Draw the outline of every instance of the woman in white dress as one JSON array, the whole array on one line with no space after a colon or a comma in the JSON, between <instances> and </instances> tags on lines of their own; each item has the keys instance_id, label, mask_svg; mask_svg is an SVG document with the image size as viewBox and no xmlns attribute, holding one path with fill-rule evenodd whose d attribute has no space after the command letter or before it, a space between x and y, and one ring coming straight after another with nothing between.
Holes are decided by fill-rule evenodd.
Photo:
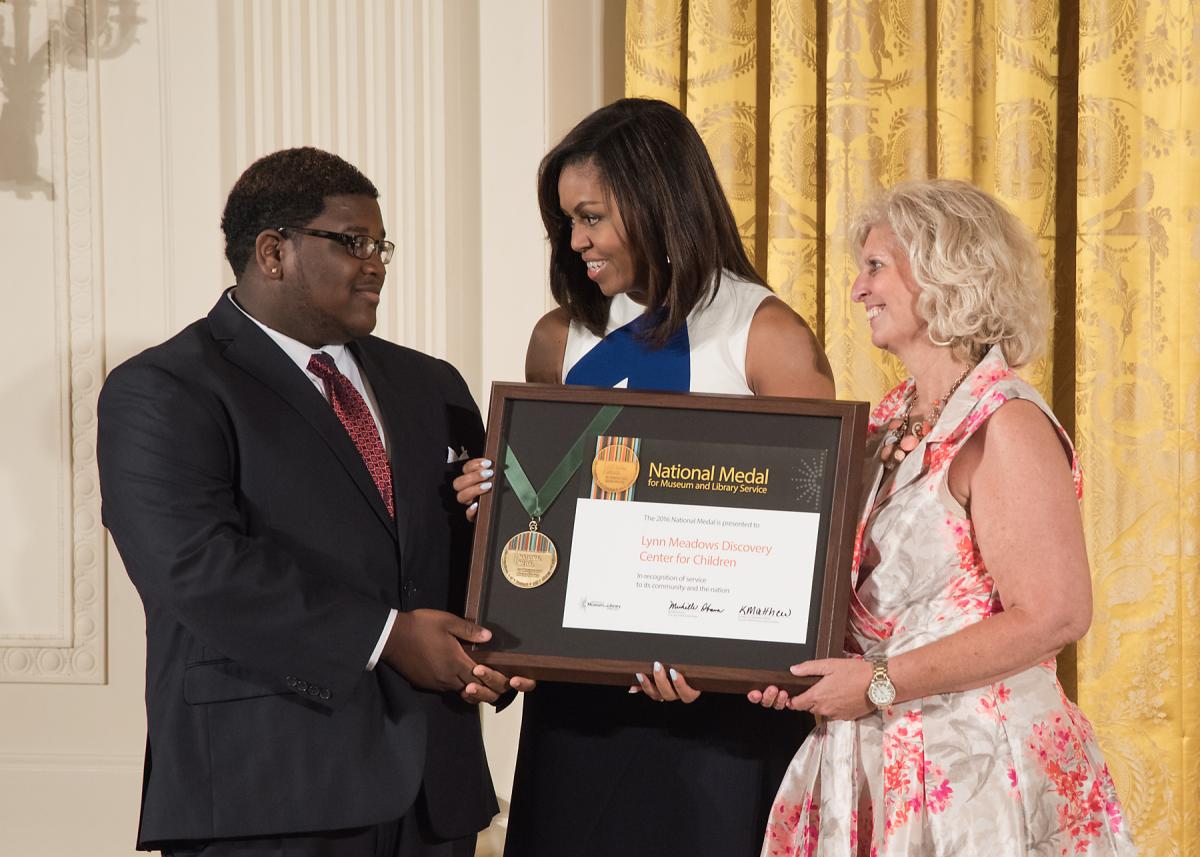
<instances>
[{"instance_id":1,"label":"woman in white dress","mask_svg":"<svg viewBox=\"0 0 1200 857\"><path fill-rule=\"evenodd\" d=\"M806 323L766 287L745 254L731 211L699 134L680 111L661 101L625 98L586 117L543 159L538 176L539 204L551 245L550 284L558 307L537 322L529 343L525 373L529 381L663 390L828 398L835 392L824 355ZM736 695L699 694L668 664L647 664L629 689L544 682L526 698L506 848L508 857L687 854L691 857L749 855L757 850L770 799L807 726L776 712L753 709ZM475 459L455 483L461 503L470 504L491 485L492 463Z\"/></svg>"},{"instance_id":2,"label":"woman in white dress","mask_svg":"<svg viewBox=\"0 0 1200 857\"><path fill-rule=\"evenodd\" d=\"M1047 299L1041 260L1029 233L994 199L962 181L930 180L900 184L869 208L854 232L861 270L851 295L866 308L873 344L896 355L912 374L877 407L870 421L867 495L856 541L846 657L798 664L791 672L819 679L805 692L792 698L773 687L749 695L756 705L813 712L825 718L796 755L773 804L761 855L912 857L919 855L1128 855L1136 853L1111 779L1088 719L1065 696L1056 678L1055 655L1086 632L1091 618L1090 578L1079 509L1080 473L1071 442L1041 396L1011 370L1028 362L1044 341Z\"/></svg>"}]
</instances>

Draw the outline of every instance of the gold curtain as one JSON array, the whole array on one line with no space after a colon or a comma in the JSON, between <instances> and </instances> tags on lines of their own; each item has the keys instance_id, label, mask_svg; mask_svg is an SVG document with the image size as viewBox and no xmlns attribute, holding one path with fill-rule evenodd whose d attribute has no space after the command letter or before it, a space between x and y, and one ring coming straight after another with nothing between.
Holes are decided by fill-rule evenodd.
<instances>
[{"instance_id":1,"label":"gold curtain","mask_svg":"<svg viewBox=\"0 0 1200 857\"><path fill-rule=\"evenodd\" d=\"M627 94L662 98L685 109L713 155L749 251L776 291L815 326L834 367L840 397L875 400L899 378L900 367L870 345L864 314L848 300L854 274L846 230L858 204L902 178L938 175L968 179L1003 198L1037 235L1052 280L1056 314L1045 357L1024 374L1045 393L1078 445L1085 472L1084 514L1094 579L1095 611L1092 630L1059 667L1098 731L1144 855L1200 855L1200 429L1200 3L1181 0L628 0L626 27Z\"/></svg>"}]
</instances>

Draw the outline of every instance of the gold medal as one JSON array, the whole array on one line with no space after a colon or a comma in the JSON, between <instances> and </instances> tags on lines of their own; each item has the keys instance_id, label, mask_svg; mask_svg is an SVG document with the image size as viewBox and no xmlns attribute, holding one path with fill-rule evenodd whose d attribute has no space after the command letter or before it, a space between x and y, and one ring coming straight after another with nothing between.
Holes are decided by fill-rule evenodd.
<instances>
[{"instance_id":1,"label":"gold medal","mask_svg":"<svg viewBox=\"0 0 1200 857\"><path fill-rule=\"evenodd\" d=\"M634 450L628 445L616 443L603 447L598 451L592 464L592 475L595 486L606 493L619 493L625 491L636 481L640 471L640 462Z\"/></svg>"},{"instance_id":2,"label":"gold medal","mask_svg":"<svg viewBox=\"0 0 1200 857\"><path fill-rule=\"evenodd\" d=\"M515 586L527 589L537 587L547 582L553 574L557 565L557 551L552 541L544 534L538 531L537 521L531 521L529 530L513 536L502 549L500 561L502 571L506 579Z\"/></svg>"}]
</instances>

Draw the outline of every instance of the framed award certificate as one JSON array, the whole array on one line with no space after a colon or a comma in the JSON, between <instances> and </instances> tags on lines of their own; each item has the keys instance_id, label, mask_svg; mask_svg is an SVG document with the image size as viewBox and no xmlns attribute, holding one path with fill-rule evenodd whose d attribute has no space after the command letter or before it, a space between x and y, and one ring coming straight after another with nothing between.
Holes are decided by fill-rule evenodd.
<instances>
[{"instance_id":1,"label":"framed award certificate","mask_svg":"<svg viewBox=\"0 0 1200 857\"><path fill-rule=\"evenodd\" d=\"M868 405L856 402L650 392L536 384L497 384L493 387L485 455L495 463L494 488L480 499L465 615L494 632L489 643L472 647L471 657L508 674L540 679L629 685L655 661L680 670L695 689L740 692L771 684L796 690L806 681L789 675L788 666L809 659L841 655L850 586L850 566L859 498Z\"/></svg>"}]
</instances>

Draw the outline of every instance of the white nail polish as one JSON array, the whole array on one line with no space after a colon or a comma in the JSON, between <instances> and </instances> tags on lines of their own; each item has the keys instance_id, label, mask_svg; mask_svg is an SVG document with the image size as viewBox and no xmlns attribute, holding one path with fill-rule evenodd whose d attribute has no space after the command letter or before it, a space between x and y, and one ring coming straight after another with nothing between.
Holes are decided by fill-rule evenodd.
<instances>
[{"instance_id":1,"label":"white nail polish","mask_svg":"<svg viewBox=\"0 0 1200 857\"><path fill-rule=\"evenodd\" d=\"M480 476L485 479L490 478L494 475L494 471L490 469L486 470L480 471Z\"/></svg>"},{"instance_id":2,"label":"white nail polish","mask_svg":"<svg viewBox=\"0 0 1200 857\"><path fill-rule=\"evenodd\" d=\"M485 482L480 484L479 488L483 491L490 490L492 486L492 482Z\"/></svg>"},{"instance_id":3,"label":"white nail polish","mask_svg":"<svg viewBox=\"0 0 1200 857\"><path fill-rule=\"evenodd\" d=\"M486 459L481 460L481 466L485 468L491 468L493 465L493 461Z\"/></svg>"},{"instance_id":4,"label":"white nail polish","mask_svg":"<svg viewBox=\"0 0 1200 857\"><path fill-rule=\"evenodd\" d=\"M635 677L638 684L641 684L645 682L645 676L639 672L635 673Z\"/></svg>"},{"instance_id":5,"label":"white nail polish","mask_svg":"<svg viewBox=\"0 0 1200 857\"><path fill-rule=\"evenodd\" d=\"M663 667L661 663L656 660L653 665L654 672L659 673L663 672Z\"/></svg>"}]
</instances>

